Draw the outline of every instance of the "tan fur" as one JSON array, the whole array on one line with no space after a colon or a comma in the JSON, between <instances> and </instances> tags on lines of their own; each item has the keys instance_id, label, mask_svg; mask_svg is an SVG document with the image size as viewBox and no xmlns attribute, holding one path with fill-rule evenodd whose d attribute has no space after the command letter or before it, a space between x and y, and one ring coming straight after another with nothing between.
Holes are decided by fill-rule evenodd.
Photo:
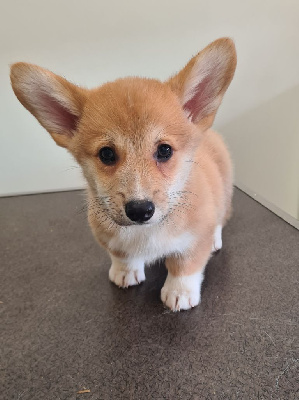
<instances>
[{"instance_id":1,"label":"tan fur","mask_svg":"<svg viewBox=\"0 0 299 400\"><path fill-rule=\"evenodd\" d=\"M11 72L12 85L18 99L39 121L50 133L57 144L67 148L81 166L89 187L89 206L88 217L91 228L98 242L114 256L123 261L138 258L144 249L144 262L151 262L158 256L166 256L166 266L173 276L184 276L203 270L211 254L214 232L217 225L224 225L230 214L232 191L232 168L229 155L221 137L210 128L221 100L233 76L236 64L234 45L230 39L219 39L190 60L184 69L165 83L153 79L133 78L120 79L92 90L83 89L48 71L33 65L22 63L13 64ZM126 216L124 210L125 203L133 199L151 199L157 209L148 227L133 226ZM161 234L164 239L171 241L188 233L193 239L188 249L175 251L169 246L169 254L149 254L147 236ZM196 68L205 70L205 62L213 84L207 80L206 87L207 95L202 95L204 104L196 104L196 112L192 112L193 100L189 101L196 87L192 79L196 80ZM98 158L99 149L105 146L114 148L118 156L117 164L110 166L103 165ZM159 143L166 143L172 146L173 156L165 163L156 162L154 155ZM48 117L47 104L51 108L52 100L58 116L54 122ZM118 238L124 237L122 232L127 232L128 247L117 242ZM140 231L140 243L135 243L139 236L133 236ZM60 111L63 119L60 124Z\"/></svg>"}]
</instances>

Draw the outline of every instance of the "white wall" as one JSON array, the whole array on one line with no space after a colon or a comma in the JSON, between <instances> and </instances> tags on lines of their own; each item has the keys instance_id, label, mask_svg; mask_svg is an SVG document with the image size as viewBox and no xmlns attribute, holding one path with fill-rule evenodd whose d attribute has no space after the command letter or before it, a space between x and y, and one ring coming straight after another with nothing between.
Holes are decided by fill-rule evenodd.
<instances>
[{"instance_id":1,"label":"white wall","mask_svg":"<svg viewBox=\"0 0 299 400\"><path fill-rule=\"evenodd\" d=\"M52 0L47 2L38 0L2 0L0 14L0 164L0 195L69 189L83 186L83 181L77 168L71 168L76 164L65 151L55 146L48 135L18 102L11 90L8 77L10 63L21 60L38 64L66 77L74 82L91 87L121 76L140 75L164 79L182 67L190 57L211 41L222 36L230 36L235 39L239 58L237 74L220 110L215 127L221 127L237 117L298 84L299 78L298 36L299 32L299 2L295 0L252 0L248 1L228 0L224 1L218 0L203 1L193 0L131 0L121 1L79 0Z\"/></svg>"},{"instance_id":2,"label":"white wall","mask_svg":"<svg viewBox=\"0 0 299 400\"><path fill-rule=\"evenodd\" d=\"M221 128L228 142L236 165L235 172L235 182L237 186L257 199L289 222L299 228L299 221L297 224L285 215L284 212L295 219L299 220L299 121L298 115L299 97L299 84L249 111L237 117Z\"/></svg>"}]
</instances>

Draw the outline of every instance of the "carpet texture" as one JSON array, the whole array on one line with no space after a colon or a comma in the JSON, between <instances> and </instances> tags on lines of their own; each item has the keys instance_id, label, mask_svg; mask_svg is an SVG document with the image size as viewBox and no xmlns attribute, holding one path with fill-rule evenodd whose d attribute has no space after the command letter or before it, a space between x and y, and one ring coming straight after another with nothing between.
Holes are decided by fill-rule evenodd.
<instances>
[{"instance_id":1,"label":"carpet texture","mask_svg":"<svg viewBox=\"0 0 299 400\"><path fill-rule=\"evenodd\" d=\"M175 399L192 400L277 399L290 400L299 398L299 361L298 340L299 308L298 304L299 262L299 232L237 189L234 198L234 216L224 230L224 248L209 261L202 291L202 304L195 309L179 313L172 313L165 309L160 300L160 291L167 274L163 262L146 269L147 280L138 287L120 290L108 281L109 257L95 242L90 232L84 210L84 197L81 191L15 197L0 199L0 328L1 352L0 399L21 400ZM91 390L85 393L77 393L83 390Z\"/></svg>"}]
</instances>

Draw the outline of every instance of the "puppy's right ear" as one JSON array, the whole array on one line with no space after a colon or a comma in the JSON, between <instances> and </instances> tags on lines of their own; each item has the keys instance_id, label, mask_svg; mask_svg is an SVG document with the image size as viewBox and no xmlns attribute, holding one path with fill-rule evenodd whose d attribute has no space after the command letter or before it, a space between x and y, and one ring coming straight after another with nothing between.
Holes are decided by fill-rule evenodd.
<instances>
[{"instance_id":1,"label":"puppy's right ear","mask_svg":"<svg viewBox=\"0 0 299 400\"><path fill-rule=\"evenodd\" d=\"M87 95L87 90L80 88L61 77L49 71L35 65L24 63L16 63L11 66L11 83L15 94L24 107L34 115L40 123L51 135L57 144L67 148L73 136L75 135L78 122L81 116Z\"/></svg>"}]
</instances>

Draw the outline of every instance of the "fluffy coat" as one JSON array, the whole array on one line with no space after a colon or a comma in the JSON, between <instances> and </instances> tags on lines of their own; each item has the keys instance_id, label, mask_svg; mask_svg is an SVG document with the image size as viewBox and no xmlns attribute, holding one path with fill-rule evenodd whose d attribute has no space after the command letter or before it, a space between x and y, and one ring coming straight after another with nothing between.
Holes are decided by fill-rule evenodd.
<instances>
[{"instance_id":1,"label":"fluffy coat","mask_svg":"<svg viewBox=\"0 0 299 400\"><path fill-rule=\"evenodd\" d=\"M210 129L223 96L233 77L236 65L236 55L233 42L225 37L212 43L190 60L180 72L164 83L154 79L132 78L119 79L92 90L81 88L43 68L28 63L16 63L11 68L11 79L13 90L20 101L48 131L58 145L67 148L80 165L88 184L88 219L95 238L110 254L112 263L109 273L110 280L122 288L138 284L145 279L144 265L165 257L168 275L160 297L165 305L173 310L187 309L200 303L200 288L203 278L204 269L212 252L222 247L221 231L230 215L232 192L232 167L230 157L221 137ZM127 202L150 200L156 209L150 219L141 223L131 220L126 213ZM117 160L109 165L102 162L98 153L104 148L111 148ZM162 162L156 157L160 144L167 144L172 152L170 157Z\"/></svg>"}]
</instances>

